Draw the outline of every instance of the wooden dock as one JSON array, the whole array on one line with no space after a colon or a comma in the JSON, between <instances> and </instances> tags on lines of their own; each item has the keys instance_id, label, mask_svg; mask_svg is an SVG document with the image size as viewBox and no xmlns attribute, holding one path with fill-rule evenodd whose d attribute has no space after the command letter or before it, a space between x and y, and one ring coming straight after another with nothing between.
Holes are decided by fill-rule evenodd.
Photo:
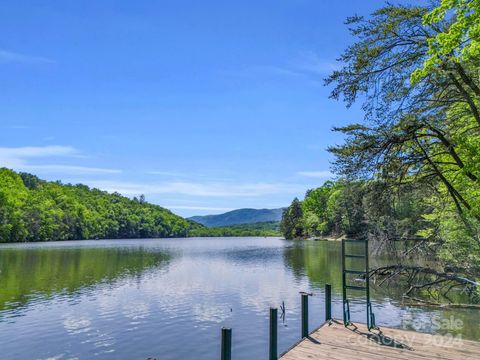
<instances>
[{"instance_id":1,"label":"wooden dock","mask_svg":"<svg viewBox=\"0 0 480 360\"><path fill-rule=\"evenodd\" d=\"M382 327L368 332L367 326L363 324L355 324L346 328L341 321L333 320L326 323L294 346L280 357L281 360L334 359L332 360L361 359L377 360L384 359L394 359L398 360L405 359L460 359L464 360L471 359L480 359L480 342L465 340L457 337L441 336Z\"/></svg>"},{"instance_id":2,"label":"wooden dock","mask_svg":"<svg viewBox=\"0 0 480 360\"><path fill-rule=\"evenodd\" d=\"M468 360L473 359L480 360L480 342L468 340L464 340L461 336L449 335L443 336L383 327L375 327L375 316L369 317L370 325L362 324L352 324L345 328L343 321L332 319L331 285L325 284L325 319L331 319L311 333L308 328L308 298L312 295L301 291L301 340L278 358L278 308L270 308L269 345L269 360L294 360L327 359L339 360L356 359L381 360L385 359L402 360L451 359ZM221 335L221 360L232 360L232 329L223 327ZM349 319L348 300L344 300L344 318ZM372 314L371 309L367 306L367 313ZM348 307L345 312L345 303Z\"/></svg>"}]
</instances>

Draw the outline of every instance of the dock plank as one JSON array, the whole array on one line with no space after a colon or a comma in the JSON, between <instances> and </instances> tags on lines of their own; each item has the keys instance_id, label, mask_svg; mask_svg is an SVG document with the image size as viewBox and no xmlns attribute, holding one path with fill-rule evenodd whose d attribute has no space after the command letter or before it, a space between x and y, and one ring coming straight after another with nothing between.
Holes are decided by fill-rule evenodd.
<instances>
[{"instance_id":1,"label":"dock plank","mask_svg":"<svg viewBox=\"0 0 480 360\"><path fill-rule=\"evenodd\" d=\"M280 357L281 360L329 359L340 360L349 358L374 360L389 359L398 360L411 359L415 360L436 359L450 360L455 359L480 359L480 342L472 341L454 337L428 334L405 330L382 327L369 332L365 324L355 324L346 328L341 321L334 320L325 324L301 341Z\"/></svg>"}]
</instances>

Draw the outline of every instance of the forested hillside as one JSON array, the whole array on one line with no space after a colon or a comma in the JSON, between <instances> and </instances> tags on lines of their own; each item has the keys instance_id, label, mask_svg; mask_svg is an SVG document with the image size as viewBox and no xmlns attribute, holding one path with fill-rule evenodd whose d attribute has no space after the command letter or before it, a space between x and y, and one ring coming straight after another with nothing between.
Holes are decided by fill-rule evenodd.
<instances>
[{"instance_id":1,"label":"forested hillside","mask_svg":"<svg viewBox=\"0 0 480 360\"><path fill-rule=\"evenodd\" d=\"M103 238L185 237L204 226L182 218L159 206L147 203L141 198L132 200L116 193L112 194L82 185L68 185L57 182L46 182L32 175L24 173L18 173L5 168L0 168L0 242L39 241Z\"/></svg>"},{"instance_id":2,"label":"forested hillside","mask_svg":"<svg viewBox=\"0 0 480 360\"><path fill-rule=\"evenodd\" d=\"M189 219L209 227L221 227L233 225L250 224L268 222L278 222L281 220L283 209L250 209L247 208L243 209L238 209L221 214L215 215L198 216L190 217Z\"/></svg>"},{"instance_id":3,"label":"forested hillside","mask_svg":"<svg viewBox=\"0 0 480 360\"><path fill-rule=\"evenodd\" d=\"M270 222L262 222L245 224L241 224L211 228L196 229L193 233L196 236L233 236L237 237L246 236L256 236L261 237L272 236L276 237L281 236L280 227L280 223L277 221L272 221Z\"/></svg>"},{"instance_id":4,"label":"forested hillside","mask_svg":"<svg viewBox=\"0 0 480 360\"><path fill-rule=\"evenodd\" d=\"M325 83L334 87L330 97L345 101L348 107L359 101L366 116L356 123L334 129L344 134L345 142L329 149L335 157L333 169L341 180L308 192L304 202L295 200L285 213L282 224L284 235L291 238L315 235L340 234L368 237L396 250L395 239L417 237L422 239L401 256L394 268L378 270L392 279L405 274L413 290L428 289L434 294L447 294L454 289L479 295L478 287L480 276L480 23L480 6L478 1L435 1L430 7L386 5L367 17L354 16L346 20L355 42L340 56L341 68L330 75ZM402 261L411 254L421 254L424 258L435 259L438 267L406 266Z\"/></svg>"},{"instance_id":5,"label":"forested hillside","mask_svg":"<svg viewBox=\"0 0 480 360\"><path fill-rule=\"evenodd\" d=\"M280 236L278 222L267 222L227 227L209 228L195 222L176 215L162 207L146 202L143 197L130 199L117 193L112 194L80 184L74 185L43 181L31 174L15 172L5 168L0 168L0 242L49 241L53 240L139 238L182 237L243 236Z\"/></svg>"},{"instance_id":6,"label":"forested hillside","mask_svg":"<svg viewBox=\"0 0 480 360\"><path fill-rule=\"evenodd\" d=\"M319 237L340 237L344 235L357 238L369 238L379 240L420 238L422 234L434 225L433 221L428 220L433 208L429 201L433 195L432 191L427 187L410 185L402 187L400 191L392 191L391 187L386 182L361 180L353 181L340 180L325 182L321 187L307 191L304 200L294 199L284 213L281 225L282 234L289 239Z\"/></svg>"}]
</instances>

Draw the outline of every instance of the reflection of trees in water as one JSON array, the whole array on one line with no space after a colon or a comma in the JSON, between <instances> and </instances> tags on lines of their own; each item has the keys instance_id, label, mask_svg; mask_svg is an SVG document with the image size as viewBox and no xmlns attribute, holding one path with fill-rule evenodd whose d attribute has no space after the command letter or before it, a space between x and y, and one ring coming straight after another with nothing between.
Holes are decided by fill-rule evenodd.
<instances>
[{"instance_id":1,"label":"reflection of trees in water","mask_svg":"<svg viewBox=\"0 0 480 360\"><path fill-rule=\"evenodd\" d=\"M327 283L331 284L334 292L341 293L341 253L339 243L323 242L302 242L298 243L292 242L292 246L285 247L284 256L285 263L291 270L295 278L299 280L306 275L314 287L322 287Z\"/></svg>"},{"instance_id":2,"label":"reflection of trees in water","mask_svg":"<svg viewBox=\"0 0 480 360\"><path fill-rule=\"evenodd\" d=\"M282 250L279 248L263 248L254 247L246 249L236 249L228 250L224 253L219 253L218 256L222 258L226 258L231 261L245 265L258 265L267 263L278 262L279 260L279 255Z\"/></svg>"},{"instance_id":3,"label":"reflection of trees in water","mask_svg":"<svg viewBox=\"0 0 480 360\"><path fill-rule=\"evenodd\" d=\"M340 296L342 289L341 243L328 241L303 242L293 243L290 247L286 247L284 251L285 264L292 270L294 277L298 280L307 275L313 286L321 288L327 283L332 284L332 291ZM404 289L401 284L391 284L386 288L380 288L371 282L372 292L372 297L381 299L387 296L401 301ZM364 268L363 259L347 259L347 267L351 269L356 269L360 270ZM373 268L384 265L388 263L388 259L379 256L370 258L370 267ZM352 248L350 252L358 254L363 253L363 249L359 248L358 249ZM354 278L350 278L350 281L357 282L363 281L358 275ZM360 293L352 293L353 297L357 296L360 297L364 295Z\"/></svg>"},{"instance_id":4,"label":"reflection of trees in water","mask_svg":"<svg viewBox=\"0 0 480 360\"><path fill-rule=\"evenodd\" d=\"M480 309L453 309L433 307L414 307L404 306L402 302L406 284L396 280L379 286L371 281L372 299L377 302L387 304L394 299L393 313L383 312L383 322L390 316L399 316L404 317L401 324L402 328L443 334L461 335L465 338L479 340L480 336L480 328L478 324L480 320ZM309 242L292 242L290 247L284 247L284 257L285 265L290 268L296 280L300 281L306 275L314 287L321 288L327 283L332 284L332 290L337 297L341 297L342 286L341 265L341 242ZM370 267L375 268L389 264L393 260L386 257L377 256L370 258ZM457 321L462 325L457 328L452 328L447 325ZM362 294L352 294L354 299L356 295L360 301Z\"/></svg>"},{"instance_id":5,"label":"reflection of trees in water","mask_svg":"<svg viewBox=\"0 0 480 360\"><path fill-rule=\"evenodd\" d=\"M319 287L323 287L326 282L332 284L334 293L340 294L342 287L341 260L341 242L328 242L324 241L312 242L292 242L291 246L285 248L284 253L285 262L291 269L297 281L306 275L314 286ZM404 299L404 294L409 288L405 278L399 277L393 277L387 281L381 277L378 278L374 276L370 283L372 292L372 299L380 299L389 298L401 303ZM398 259L388 254L381 254L370 257L370 269L373 269L390 265L397 264ZM412 257L404 262L403 265L416 264L414 265L433 268L436 265L426 260ZM363 259L346 259L347 263L347 268L355 270L360 270L364 269ZM460 291L452 292L449 297L459 303L468 301L468 296ZM355 254L364 254L363 243L359 246L355 245L346 251ZM358 283L363 282L359 275L355 275L349 278L348 282ZM352 297L360 297L364 294L358 293L352 293ZM424 295L432 297L432 290L429 289L430 293Z\"/></svg>"},{"instance_id":6,"label":"reflection of trees in water","mask_svg":"<svg viewBox=\"0 0 480 360\"><path fill-rule=\"evenodd\" d=\"M139 249L111 248L29 248L27 249L1 249L0 254L0 310L17 307L26 304L33 296L44 298L58 294L70 294L79 290L102 283L108 284L125 277L139 277L145 270L166 266L171 259L171 255L164 252L156 252Z\"/></svg>"}]
</instances>

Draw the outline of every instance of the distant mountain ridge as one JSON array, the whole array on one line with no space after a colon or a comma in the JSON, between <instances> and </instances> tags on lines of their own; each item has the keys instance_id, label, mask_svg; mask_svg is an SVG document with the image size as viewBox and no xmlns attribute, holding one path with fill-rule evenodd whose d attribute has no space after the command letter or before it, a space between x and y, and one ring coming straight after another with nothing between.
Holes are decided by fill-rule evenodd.
<instances>
[{"instance_id":1,"label":"distant mountain ridge","mask_svg":"<svg viewBox=\"0 0 480 360\"><path fill-rule=\"evenodd\" d=\"M196 222L208 227L220 227L243 224L250 224L262 222L276 222L281 220L283 211L283 208L273 209L257 209L246 208L242 209L239 209L216 215L196 216L190 217L188 219Z\"/></svg>"}]
</instances>

